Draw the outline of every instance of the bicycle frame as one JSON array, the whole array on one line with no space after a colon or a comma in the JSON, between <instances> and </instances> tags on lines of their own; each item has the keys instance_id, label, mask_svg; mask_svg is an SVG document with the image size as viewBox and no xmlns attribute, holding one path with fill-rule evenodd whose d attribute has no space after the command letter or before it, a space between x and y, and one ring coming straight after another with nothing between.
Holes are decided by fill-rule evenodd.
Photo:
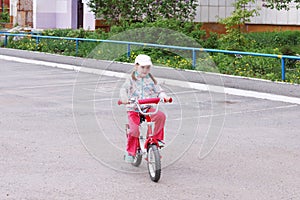
<instances>
[{"instance_id":1,"label":"bicycle frame","mask_svg":"<svg viewBox=\"0 0 300 200\"><path fill-rule=\"evenodd\" d=\"M153 136L154 128L155 125L154 122L152 122L150 115L156 114L158 112L159 108L159 102L161 102L163 100L159 98L149 98L151 99L146 99L138 100L136 101L132 100L133 102L136 106L139 112L140 117L142 114L145 118L145 122L141 122L140 125L140 134L138 147L141 148L141 141L144 145L144 149L140 149L143 151L144 154L147 150L149 145L155 144L158 148L159 147L158 142L155 138L151 137ZM149 109L151 108L146 108L146 112L142 107L142 105L147 106L155 107L155 110L151 112L149 112ZM142 133L141 126L144 124L142 123L146 123L147 128L145 133ZM146 140L144 142L143 139L143 135L141 134L143 134L146 136Z\"/></svg>"},{"instance_id":2,"label":"bicycle frame","mask_svg":"<svg viewBox=\"0 0 300 200\"><path fill-rule=\"evenodd\" d=\"M158 147L159 147L158 142L154 137L153 139L154 126L155 126L154 122L152 122L151 118L149 113L146 113L149 115L145 115L143 114L145 117L145 121L140 123L140 133L139 142L144 144L144 147L143 152L147 152L145 151L147 150L149 145L154 144ZM143 126L143 124L146 124L146 130L143 131L145 131L144 134L142 129L141 131L141 126ZM157 109L156 112L151 112L151 114L153 114L157 113ZM144 141L143 135L147 136L146 137ZM140 143L138 146L140 147Z\"/></svg>"},{"instance_id":3,"label":"bicycle frame","mask_svg":"<svg viewBox=\"0 0 300 200\"><path fill-rule=\"evenodd\" d=\"M159 103L162 102L167 102L166 99L162 99L157 97L158 98L152 98L136 100L137 99L130 99L128 103L126 104L134 104L136 107L140 115L144 115L146 120L147 128L146 140L144 142L144 150L148 148L148 146L154 144L158 147L159 147L158 142L155 138L151 137L153 136L154 128L154 124L151 120L151 119L150 115L156 114L158 112L159 108ZM146 111L143 110L142 106L146 106L155 107L155 110L151 112L148 112L149 109ZM168 102L170 103L172 102L172 98L170 98ZM118 103L120 105L123 103L119 100ZM138 146L140 147L140 143ZM142 124L141 122L140 127Z\"/></svg>"}]
</instances>

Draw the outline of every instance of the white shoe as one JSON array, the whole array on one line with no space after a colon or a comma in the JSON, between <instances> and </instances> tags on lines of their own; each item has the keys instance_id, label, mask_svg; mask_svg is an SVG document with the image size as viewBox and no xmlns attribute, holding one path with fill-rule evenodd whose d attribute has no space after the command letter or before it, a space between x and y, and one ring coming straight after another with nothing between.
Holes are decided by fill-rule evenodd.
<instances>
[{"instance_id":1,"label":"white shoe","mask_svg":"<svg viewBox=\"0 0 300 200\"><path fill-rule=\"evenodd\" d=\"M134 157L129 154L128 155L128 151L124 156L124 158L125 162L129 163L133 163L134 161Z\"/></svg>"},{"instance_id":2,"label":"white shoe","mask_svg":"<svg viewBox=\"0 0 300 200\"><path fill-rule=\"evenodd\" d=\"M165 143L163 141L159 140L158 139L158 143L159 147L164 147Z\"/></svg>"}]
</instances>

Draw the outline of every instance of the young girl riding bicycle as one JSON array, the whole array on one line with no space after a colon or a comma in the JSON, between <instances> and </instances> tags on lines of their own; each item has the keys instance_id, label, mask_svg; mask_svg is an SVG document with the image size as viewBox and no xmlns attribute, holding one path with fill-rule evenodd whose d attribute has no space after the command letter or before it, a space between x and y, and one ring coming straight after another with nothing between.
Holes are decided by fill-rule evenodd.
<instances>
[{"instance_id":1,"label":"young girl riding bicycle","mask_svg":"<svg viewBox=\"0 0 300 200\"><path fill-rule=\"evenodd\" d=\"M130 76L123 85L120 90L120 98L122 103L126 104L129 125L130 129L128 134L126 152L125 157L125 161L130 163L133 162L139 138L140 132L139 130L140 118L139 114L135 107L129 104L127 104L130 99L136 99L136 100L149 98L156 97L163 98L167 101L170 99L158 84L156 80L150 72L153 65L150 57L146 55L141 54L136 57L134 64L134 69ZM154 130L154 138L159 141L160 145L164 144L163 140L164 138L164 128L166 117L162 111L159 111L155 114L151 115L151 120L155 123ZM150 112L154 108L150 108Z\"/></svg>"}]
</instances>

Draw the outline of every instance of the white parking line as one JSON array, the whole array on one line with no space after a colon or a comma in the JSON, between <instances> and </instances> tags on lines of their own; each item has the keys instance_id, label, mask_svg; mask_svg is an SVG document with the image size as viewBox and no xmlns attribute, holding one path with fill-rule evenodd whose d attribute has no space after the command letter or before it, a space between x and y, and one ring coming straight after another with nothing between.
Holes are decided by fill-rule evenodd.
<instances>
[{"instance_id":1,"label":"white parking line","mask_svg":"<svg viewBox=\"0 0 300 200\"><path fill-rule=\"evenodd\" d=\"M202 118L207 118L216 117L232 115L244 114L258 112L268 111L273 110L284 109L293 108L298 106L300 105L289 105L285 106L280 106L267 108L261 109L249 110L233 112L228 112L218 114L214 114L202 115L190 117L181 118L177 118L171 119L173 118L168 119L168 121L172 121L185 120L197 119Z\"/></svg>"},{"instance_id":2,"label":"white parking line","mask_svg":"<svg viewBox=\"0 0 300 200\"><path fill-rule=\"evenodd\" d=\"M300 98L286 96L266 93L252 91L239 89L230 88L218 86L214 86L205 84L189 82L170 79L158 79L159 81L169 85L200 90L221 93L225 93L227 94L240 96L257 98L283 102L295 104L300 104ZM25 63L35 64L40 65L52 67L73 70L88 73L96 74L114 77L123 78L127 77L129 74L123 73L110 71L90 68L72 65L49 62L15 57L10 56L0 55L0 59L18 62Z\"/></svg>"}]
</instances>

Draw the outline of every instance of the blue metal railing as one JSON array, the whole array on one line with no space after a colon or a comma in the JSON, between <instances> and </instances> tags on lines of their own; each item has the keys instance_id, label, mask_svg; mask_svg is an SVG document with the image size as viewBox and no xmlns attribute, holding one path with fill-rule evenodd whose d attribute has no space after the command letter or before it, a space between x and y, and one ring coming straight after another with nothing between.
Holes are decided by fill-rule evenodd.
<instances>
[{"instance_id":1,"label":"blue metal railing","mask_svg":"<svg viewBox=\"0 0 300 200\"><path fill-rule=\"evenodd\" d=\"M99 42L108 43L123 44L127 45L127 56L129 57L131 53L131 45L164 48L182 50L187 50L192 52L192 64L194 68L196 65L196 51L203 52L219 53L228 54L240 55L255 56L264 57L277 58L281 59L281 71L282 77L283 82L285 79L285 59L289 59L300 60L300 57L296 56L283 55L269 54L249 52L235 51L224 50L214 49L199 48L189 47L177 46L167 45L163 45L148 43L144 43L124 41L110 40L95 39L77 38L66 37L48 36L39 35L39 33L16 33L0 32L0 36L4 36L4 46L7 46L8 42L8 37L10 36L27 37L36 39L36 45L38 45L41 39L50 39L67 40L71 40L76 42L76 56L78 53L79 45L79 41L92 42Z\"/></svg>"}]
</instances>

